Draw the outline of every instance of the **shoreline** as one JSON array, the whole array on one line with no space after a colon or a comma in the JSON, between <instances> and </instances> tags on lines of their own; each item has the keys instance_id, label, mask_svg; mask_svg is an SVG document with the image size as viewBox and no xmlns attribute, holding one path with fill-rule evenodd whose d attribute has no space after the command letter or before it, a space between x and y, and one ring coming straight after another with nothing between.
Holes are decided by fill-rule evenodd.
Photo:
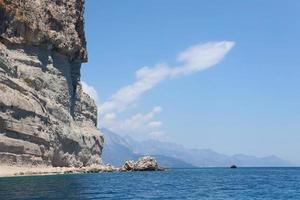
<instances>
[{"instance_id":1,"label":"shoreline","mask_svg":"<svg viewBox=\"0 0 300 200\"><path fill-rule=\"evenodd\" d=\"M110 165L97 165L85 167L61 167L39 166L9 166L1 165L0 168L0 178L10 177L29 176L38 176L68 174L77 174L92 173L113 172L120 171L120 169L112 166Z\"/></svg>"},{"instance_id":2,"label":"shoreline","mask_svg":"<svg viewBox=\"0 0 300 200\"><path fill-rule=\"evenodd\" d=\"M55 167L42 165L40 166L22 166L4 165L0 165L0 178L7 177L30 176L58 175L65 174L77 174L94 173L98 173L109 172L107 173L116 172L125 172L148 171L165 171L168 169L158 166L154 158L148 157L144 157L135 163L132 161L126 161L123 167L116 167L109 164L95 165L88 166L82 167ZM148 162L150 158L151 163Z\"/></svg>"}]
</instances>

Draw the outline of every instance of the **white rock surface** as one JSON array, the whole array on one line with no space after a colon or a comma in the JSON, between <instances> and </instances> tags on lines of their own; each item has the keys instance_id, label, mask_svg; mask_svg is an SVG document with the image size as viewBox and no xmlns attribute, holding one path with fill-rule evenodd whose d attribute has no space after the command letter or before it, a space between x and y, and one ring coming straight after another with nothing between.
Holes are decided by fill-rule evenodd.
<instances>
[{"instance_id":1,"label":"white rock surface","mask_svg":"<svg viewBox=\"0 0 300 200\"><path fill-rule=\"evenodd\" d=\"M140 158L139 157L138 161L134 162L136 161L130 160L125 162L121 169L121 171L160 171L164 170L163 168L159 167L157 162L155 158L150 156L144 156Z\"/></svg>"},{"instance_id":2,"label":"white rock surface","mask_svg":"<svg viewBox=\"0 0 300 200\"><path fill-rule=\"evenodd\" d=\"M85 40L83 29L83 18L84 0L63 0L59 1L45 0L20 0L0 1L0 164L21 165L43 165L59 167L76 167L87 166L101 163L101 154L104 141L97 128L97 108L94 101L87 94L83 93L80 81L80 73L81 63L86 60Z\"/></svg>"}]
</instances>

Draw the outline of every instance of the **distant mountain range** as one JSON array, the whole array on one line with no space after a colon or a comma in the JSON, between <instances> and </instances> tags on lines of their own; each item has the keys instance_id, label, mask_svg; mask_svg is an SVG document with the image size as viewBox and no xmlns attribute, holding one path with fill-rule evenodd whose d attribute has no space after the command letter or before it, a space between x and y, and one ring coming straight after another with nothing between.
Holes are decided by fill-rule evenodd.
<instances>
[{"instance_id":1,"label":"distant mountain range","mask_svg":"<svg viewBox=\"0 0 300 200\"><path fill-rule=\"evenodd\" d=\"M221 154L209 149L189 149L184 147L184 146L173 143L155 140L137 141L128 136L123 137L104 128L100 130L103 133L105 141L102 157L104 162L119 166L123 164L125 160L135 160L144 155L150 155L155 156L160 165L167 167L178 168L205 167L227 167L234 164L240 167L278 167L291 166L290 163L275 156L261 157L250 156L241 154L237 154L232 156Z\"/></svg>"},{"instance_id":2,"label":"distant mountain range","mask_svg":"<svg viewBox=\"0 0 300 200\"><path fill-rule=\"evenodd\" d=\"M185 162L179 159L178 159L164 155L158 154L138 153L133 150L133 144L138 144L138 142L132 139L126 138L126 139L122 137L117 134L110 131L106 129L101 129L102 134L103 133L105 141L102 156L102 158L105 163L109 163L115 165L115 166L119 166L123 165L126 160L136 160L140 157L144 155L150 155L154 156L161 166L167 167L180 168L189 168L196 167L191 164Z\"/></svg>"}]
</instances>

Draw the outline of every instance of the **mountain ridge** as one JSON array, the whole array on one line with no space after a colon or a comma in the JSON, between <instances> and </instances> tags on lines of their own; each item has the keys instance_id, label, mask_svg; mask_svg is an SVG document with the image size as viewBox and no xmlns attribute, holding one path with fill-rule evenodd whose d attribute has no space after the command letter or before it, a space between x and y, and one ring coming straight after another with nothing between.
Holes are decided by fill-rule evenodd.
<instances>
[{"instance_id":1,"label":"mountain ridge","mask_svg":"<svg viewBox=\"0 0 300 200\"><path fill-rule=\"evenodd\" d=\"M102 156L103 161L114 165L119 166L123 165L125 161L130 160L136 160L140 157L144 156L145 155L149 155L154 156L160 165L164 167L188 168L196 167L194 165L190 164L178 159L171 157L163 155L155 154L140 154L133 151L131 146L127 141L125 138L123 138L117 134L110 131L106 129L101 129L101 133L103 133L104 139L105 140L103 149Z\"/></svg>"},{"instance_id":2,"label":"mountain ridge","mask_svg":"<svg viewBox=\"0 0 300 200\"><path fill-rule=\"evenodd\" d=\"M120 138L127 147L127 151L134 155L160 155L175 159L186 163L192 166L197 167L228 167L234 164L240 167L280 167L291 166L290 163L276 156L272 155L273 156L258 157L249 155L239 154L232 155L232 156L216 152L210 149L190 149L186 148L182 145L170 142L165 142L151 139L143 141L137 141L129 136L125 136L123 137L106 129L101 129L101 132L104 133L104 139L109 138L113 133L115 138L116 137ZM103 159L105 160L106 155L108 154L107 149L111 148L109 143L104 142L104 148L103 152L104 156ZM115 147L118 146L118 142L114 143ZM114 153L115 154L119 153L116 150ZM113 157L108 160L113 161Z\"/></svg>"}]
</instances>

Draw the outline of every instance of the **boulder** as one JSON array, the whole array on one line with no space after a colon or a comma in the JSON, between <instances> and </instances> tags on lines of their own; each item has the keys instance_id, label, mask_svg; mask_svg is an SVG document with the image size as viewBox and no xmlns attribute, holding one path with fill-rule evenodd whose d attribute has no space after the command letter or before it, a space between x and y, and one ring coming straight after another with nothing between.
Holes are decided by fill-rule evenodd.
<instances>
[{"instance_id":1,"label":"boulder","mask_svg":"<svg viewBox=\"0 0 300 200\"><path fill-rule=\"evenodd\" d=\"M121 171L133 171L135 166L135 162L132 160L128 160L130 161L125 161L125 162L121 169L123 170Z\"/></svg>"},{"instance_id":2,"label":"boulder","mask_svg":"<svg viewBox=\"0 0 300 200\"><path fill-rule=\"evenodd\" d=\"M131 160L130 161L126 161L123 166L122 165L121 171L161 171L165 170L161 167L160 168L155 158L150 156L144 156L140 158L136 162Z\"/></svg>"},{"instance_id":3,"label":"boulder","mask_svg":"<svg viewBox=\"0 0 300 200\"><path fill-rule=\"evenodd\" d=\"M154 171L158 170L158 166L157 162L154 157L149 156L146 156L139 158L137 162L135 163L134 168L135 171Z\"/></svg>"}]
</instances>

